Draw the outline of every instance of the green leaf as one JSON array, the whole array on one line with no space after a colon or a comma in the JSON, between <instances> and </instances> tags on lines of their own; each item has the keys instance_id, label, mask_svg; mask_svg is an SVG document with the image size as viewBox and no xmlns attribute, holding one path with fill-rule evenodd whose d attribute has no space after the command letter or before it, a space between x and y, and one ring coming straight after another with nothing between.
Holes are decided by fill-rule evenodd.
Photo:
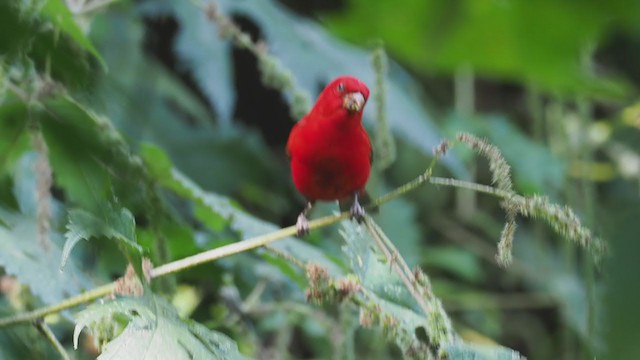
<instances>
[{"instance_id":1,"label":"green leaf","mask_svg":"<svg viewBox=\"0 0 640 360\"><path fill-rule=\"evenodd\" d=\"M39 10L44 2L40 1L36 3L27 1L2 1L0 5L0 47L3 58L11 71L15 75L26 69L36 69L69 87L78 86L86 86L90 73L90 68L86 59L87 52L83 50L82 46L77 46L74 39L69 36L60 36L61 29L51 24Z\"/></svg>"},{"instance_id":2,"label":"green leaf","mask_svg":"<svg viewBox=\"0 0 640 360\"><path fill-rule=\"evenodd\" d=\"M56 303L92 287L92 282L84 276L79 267L70 259L65 273L59 272L59 260L62 255L61 247L63 239L62 235L55 230L56 226L51 226L48 232L46 245L42 245L38 238L38 224L35 213L35 201L36 186L34 165L35 157L29 154L22 157L21 164L17 168L14 180L16 184L14 190L20 207L25 212L19 213L3 208L0 204L0 264L8 274L15 276L20 282L26 285L46 304Z\"/></svg>"},{"instance_id":3,"label":"green leaf","mask_svg":"<svg viewBox=\"0 0 640 360\"><path fill-rule=\"evenodd\" d=\"M409 308L418 313L420 311L410 293L406 288L395 271L391 271L390 263L388 264L381 253L375 247L375 243L366 229L351 222L343 222L342 227L341 234L345 241L343 251L346 256L352 270L359 278L363 286L370 290L375 294L381 298L403 306Z\"/></svg>"},{"instance_id":4,"label":"green leaf","mask_svg":"<svg viewBox=\"0 0 640 360\"><path fill-rule=\"evenodd\" d=\"M74 209L69 211L69 220L65 236L67 240L64 246L61 261L60 268L63 269L74 247L80 240L88 240L91 238L105 237L116 241L121 248L129 258L130 262L134 265L140 261L131 261L133 259L139 259L143 251L142 247L137 243L135 228L135 219L129 210L125 208L117 208L110 204L104 206L99 214L95 214L81 209Z\"/></svg>"},{"instance_id":5,"label":"green leaf","mask_svg":"<svg viewBox=\"0 0 640 360\"><path fill-rule=\"evenodd\" d=\"M365 44L373 39L382 39L392 54L419 71L430 75L437 71L453 73L462 66L471 66L479 75L508 79L536 85L545 90L610 97L626 96L631 88L624 79L592 75L584 65L585 51L598 41L623 29L638 28L632 16L640 11L640 4L623 0L602 1L592 0L573 2L550 0L535 1L481 2L471 0L452 2L433 0L417 0L405 1L402 6L383 1L349 0L346 11L323 17L324 22L335 33L356 43ZM401 18L403 26L396 26Z\"/></svg>"},{"instance_id":6,"label":"green leaf","mask_svg":"<svg viewBox=\"0 0 640 360\"><path fill-rule=\"evenodd\" d=\"M14 163L20 156L30 145L29 139L27 135L27 123L25 119L27 118L27 105L22 102L8 101L0 106L0 175L12 168Z\"/></svg>"},{"instance_id":7,"label":"green leaf","mask_svg":"<svg viewBox=\"0 0 640 360\"><path fill-rule=\"evenodd\" d=\"M417 213L415 204L406 198L400 198L386 204L380 209L379 214L374 215L374 218L380 227L384 229L390 239L403 239L397 245L399 251L402 255L409 266L412 266L419 263L419 257L424 244L417 219ZM387 185L382 188L371 191L371 187L369 187L369 193L384 194L391 190Z\"/></svg>"},{"instance_id":8,"label":"green leaf","mask_svg":"<svg viewBox=\"0 0 640 360\"><path fill-rule=\"evenodd\" d=\"M42 8L42 13L46 16L58 27L67 34L80 46L92 54L100 63L106 72L108 66L98 51L91 42L80 29L67 5L61 0L46 0L45 4Z\"/></svg>"},{"instance_id":9,"label":"green leaf","mask_svg":"<svg viewBox=\"0 0 640 360\"><path fill-rule=\"evenodd\" d=\"M352 270L359 279L364 289L364 301L375 304L367 309L387 332L396 343L405 353L412 352L419 354L417 358L427 358L426 353L433 349L433 345L429 343L429 339L445 339L441 334L443 326L442 321L448 322L448 319L437 319L434 313L430 315L423 315L422 311L415 305L415 301L395 272L374 247L374 241L366 229L352 222L344 222L341 233L345 241L344 252L348 259ZM458 337L454 337L452 342L441 341L438 355L449 354L456 354L450 359L520 359L519 354L513 350L497 346L485 346L481 347L465 343ZM439 300L424 299L432 306L439 305Z\"/></svg>"},{"instance_id":10,"label":"green leaf","mask_svg":"<svg viewBox=\"0 0 640 360\"><path fill-rule=\"evenodd\" d=\"M472 253L467 250L458 247L448 246L433 247L423 253L423 257L424 261L428 266L444 270L456 275L462 279L467 281L476 283L482 280L484 274L480 266L479 259Z\"/></svg>"},{"instance_id":11,"label":"green leaf","mask_svg":"<svg viewBox=\"0 0 640 360\"><path fill-rule=\"evenodd\" d=\"M78 348L78 339L83 328L88 327L95 334L104 328L105 322L114 322L117 316L126 318L127 326L122 333L112 339L102 348L102 352L98 359L196 359L219 359L240 360L245 358L238 350L236 343L225 335L208 329L202 325L192 321L182 321L175 310L166 300L152 295L141 298L119 298L106 303L92 305L78 314L74 335L74 347Z\"/></svg>"},{"instance_id":12,"label":"green leaf","mask_svg":"<svg viewBox=\"0 0 640 360\"><path fill-rule=\"evenodd\" d=\"M49 157L56 176L56 183L64 189L66 197L72 205L94 212L102 211L104 200L117 198L134 212L146 207L149 189L145 185L147 181L139 159L132 155L128 144L107 118L100 116L68 96L62 96L42 102L44 108L34 114L40 121L45 139L49 148Z\"/></svg>"}]
</instances>

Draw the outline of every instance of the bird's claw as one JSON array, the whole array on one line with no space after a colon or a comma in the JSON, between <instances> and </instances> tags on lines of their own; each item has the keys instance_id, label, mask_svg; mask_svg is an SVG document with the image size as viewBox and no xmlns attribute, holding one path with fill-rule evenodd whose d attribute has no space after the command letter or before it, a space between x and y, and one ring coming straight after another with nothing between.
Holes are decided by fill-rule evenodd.
<instances>
[{"instance_id":1,"label":"bird's claw","mask_svg":"<svg viewBox=\"0 0 640 360\"><path fill-rule=\"evenodd\" d=\"M351 219L355 219L358 223L362 223L364 220L366 213L364 209L359 203L356 199L350 209L350 215Z\"/></svg>"},{"instance_id":2,"label":"bird's claw","mask_svg":"<svg viewBox=\"0 0 640 360\"><path fill-rule=\"evenodd\" d=\"M309 222L304 213L301 213L298 217L296 222L297 234L298 237L302 237L308 234L310 230Z\"/></svg>"}]
</instances>

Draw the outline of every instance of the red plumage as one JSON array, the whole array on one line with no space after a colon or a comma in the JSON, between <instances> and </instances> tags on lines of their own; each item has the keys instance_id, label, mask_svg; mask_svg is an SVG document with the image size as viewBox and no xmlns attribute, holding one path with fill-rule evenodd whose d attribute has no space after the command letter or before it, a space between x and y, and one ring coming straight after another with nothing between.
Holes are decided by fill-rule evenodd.
<instances>
[{"instance_id":1,"label":"red plumage","mask_svg":"<svg viewBox=\"0 0 640 360\"><path fill-rule=\"evenodd\" d=\"M345 199L363 191L370 173L372 147L368 136L362 124L362 112L370 91L362 81L350 76L342 76L331 82L322 92L310 112L293 127L287 143L287 152L290 156L292 176L296 189L312 203L316 200L328 201Z\"/></svg>"},{"instance_id":2,"label":"red plumage","mask_svg":"<svg viewBox=\"0 0 640 360\"><path fill-rule=\"evenodd\" d=\"M332 81L322 92L312 110L293 127L288 139L287 150L290 157L293 180L296 187L308 200L338 200L353 196L355 192L363 190L369 176L371 160L371 143L362 123L362 109L352 112L344 108L343 95L360 92L366 101L370 93L365 84L353 77L342 76Z\"/></svg>"}]
</instances>

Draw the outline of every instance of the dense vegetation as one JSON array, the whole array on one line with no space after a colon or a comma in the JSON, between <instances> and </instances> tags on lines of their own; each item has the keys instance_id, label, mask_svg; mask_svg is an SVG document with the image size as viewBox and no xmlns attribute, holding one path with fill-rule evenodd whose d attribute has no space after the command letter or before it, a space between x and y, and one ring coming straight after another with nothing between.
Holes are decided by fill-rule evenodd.
<instances>
[{"instance_id":1,"label":"dense vegetation","mask_svg":"<svg viewBox=\"0 0 640 360\"><path fill-rule=\"evenodd\" d=\"M637 277L640 159L640 24L639 1L459 1L415 0L402 2L351 0L322 2L223 0L210 1L12 0L0 2L0 359L72 358L365 359L388 358L515 359L631 358L640 352L635 330L640 319ZM368 188L380 210L360 224L351 221L333 204L323 204L312 212L312 232L304 239L295 238L295 218L305 203L292 186L284 146L289 130L328 81L341 74L356 75L368 84L373 93L365 111L365 123L374 141L374 168Z\"/></svg>"}]
</instances>

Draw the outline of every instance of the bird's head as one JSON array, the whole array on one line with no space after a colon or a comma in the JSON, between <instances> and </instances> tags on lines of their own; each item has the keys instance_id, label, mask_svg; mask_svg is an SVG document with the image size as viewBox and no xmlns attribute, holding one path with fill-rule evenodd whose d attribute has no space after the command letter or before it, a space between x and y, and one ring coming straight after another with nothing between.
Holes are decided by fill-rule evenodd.
<instances>
[{"instance_id":1,"label":"bird's head","mask_svg":"<svg viewBox=\"0 0 640 360\"><path fill-rule=\"evenodd\" d=\"M314 107L314 111L319 111L325 114L336 114L345 112L349 115L361 115L369 95L369 89L363 82L352 76L342 76L337 78L327 85L320 95Z\"/></svg>"}]
</instances>

